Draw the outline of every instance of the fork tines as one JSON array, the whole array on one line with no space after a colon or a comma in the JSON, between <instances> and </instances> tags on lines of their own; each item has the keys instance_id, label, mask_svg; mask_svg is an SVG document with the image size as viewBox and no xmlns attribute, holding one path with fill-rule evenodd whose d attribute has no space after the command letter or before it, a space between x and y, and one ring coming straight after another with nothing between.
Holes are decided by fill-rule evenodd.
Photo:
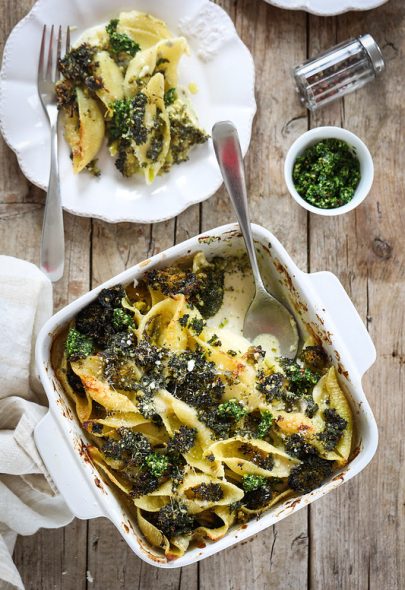
<instances>
[{"instance_id":1,"label":"fork tines","mask_svg":"<svg viewBox=\"0 0 405 590\"><path fill-rule=\"evenodd\" d=\"M59 25L56 42L56 57L55 54L54 40L55 34L55 25L50 25L50 30L48 46L47 47L48 26L44 24L43 29L40 51L40 54L38 68L38 80L42 80L54 83L60 79L60 74L58 68L58 64L59 60L62 56L62 43L63 35L62 26ZM65 32L65 52L67 53L70 49L70 27L67 25Z\"/></svg>"}]
</instances>

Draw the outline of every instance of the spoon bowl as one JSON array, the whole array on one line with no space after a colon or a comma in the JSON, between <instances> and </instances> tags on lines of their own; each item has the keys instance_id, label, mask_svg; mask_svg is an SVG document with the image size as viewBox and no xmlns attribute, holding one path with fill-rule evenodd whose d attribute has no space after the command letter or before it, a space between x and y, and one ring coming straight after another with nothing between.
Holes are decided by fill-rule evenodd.
<instances>
[{"instance_id":1,"label":"spoon bowl","mask_svg":"<svg viewBox=\"0 0 405 590\"><path fill-rule=\"evenodd\" d=\"M237 130L231 122L225 121L214 124L212 132L213 144L220 169L230 198L234 207L244 239L251 266L255 284L255 296L247 312L244 320L243 335L252 342L259 337L271 336L277 339L279 355L292 359L296 357L299 343L299 333L295 319L288 309L267 291L262 280L258 264L252 236L242 155Z\"/></svg>"}]
</instances>

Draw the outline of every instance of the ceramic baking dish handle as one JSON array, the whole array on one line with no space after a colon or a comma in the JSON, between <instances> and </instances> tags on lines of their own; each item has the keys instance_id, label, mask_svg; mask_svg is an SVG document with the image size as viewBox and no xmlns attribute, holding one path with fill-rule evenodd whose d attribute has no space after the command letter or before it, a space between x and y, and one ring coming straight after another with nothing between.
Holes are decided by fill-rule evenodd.
<instances>
[{"instance_id":1,"label":"ceramic baking dish handle","mask_svg":"<svg viewBox=\"0 0 405 590\"><path fill-rule=\"evenodd\" d=\"M331 317L335 318L339 333L344 340L345 344L348 349L354 364L361 376L367 371L374 362L376 358L376 350L369 334L363 322L356 309L344 288L338 279L333 273L327 272L318 272L309 275L310 281L319 295L326 308L330 313Z\"/></svg>"},{"instance_id":2,"label":"ceramic baking dish handle","mask_svg":"<svg viewBox=\"0 0 405 590\"><path fill-rule=\"evenodd\" d=\"M71 512L80 519L89 519L105 515L93 491L85 478L73 451L64 437L56 421L49 411L35 428L34 436L37 447L52 479L64 498Z\"/></svg>"}]
</instances>

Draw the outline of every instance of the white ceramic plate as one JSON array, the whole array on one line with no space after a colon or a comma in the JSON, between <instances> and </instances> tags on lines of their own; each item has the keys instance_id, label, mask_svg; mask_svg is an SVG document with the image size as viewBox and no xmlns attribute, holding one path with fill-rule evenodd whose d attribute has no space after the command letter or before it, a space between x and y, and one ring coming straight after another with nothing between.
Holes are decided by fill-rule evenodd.
<instances>
[{"instance_id":1,"label":"white ceramic plate","mask_svg":"<svg viewBox=\"0 0 405 590\"><path fill-rule=\"evenodd\" d=\"M327 16L340 14L352 10L369 10L378 7L389 0L264 0L267 2L281 8L296 10L304 10L310 13L322 16Z\"/></svg>"},{"instance_id":2,"label":"white ceramic plate","mask_svg":"<svg viewBox=\"0 0 405 590\"><path fill-rule=\"evenodd\" d=\"M239 38L231 20L221 8L208 0L135 0L117 4L109 0L38 0L31 11L12 31L5 46L0 84L0 123L3 137L16 154L22 171L28 179L41 188L46 189L49 173L49 127L37 95L36 75L40 41L43 24L70 25L77 27L72 35L73 44L85 28L106 22L123 10L137 10L149 13L165 21L174 34L184 35L188 39L192 56L182 58L180 65L180 84L196 83L199 90L192 98L202 126L209 132L216 120L231 119L238 128L243 154L247 151L250 139L252 122L256 109L254 94L254 66L251 54ZM77 215L94 217L112 222L127 221L147 223L160 221L173 217L191 205L209 197L218 189L222 182L211 141L193 150L189 161L173 168L170 173L157 178L153 185L147 186L141 177L123 178L115 168L113 160L105 149L98 155L102 174L98 180L85 173L75 176L72 170L68 148L62 136L60 142L60 163L62 202L65 209Z\"/></svg>"}]
</instances>

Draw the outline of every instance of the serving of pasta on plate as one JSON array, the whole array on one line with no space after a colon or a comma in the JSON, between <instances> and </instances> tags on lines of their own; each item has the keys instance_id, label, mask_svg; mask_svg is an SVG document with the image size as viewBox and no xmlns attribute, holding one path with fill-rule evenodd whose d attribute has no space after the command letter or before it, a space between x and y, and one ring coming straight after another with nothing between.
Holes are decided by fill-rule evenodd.
<instances>
[{"instance_id":1,"label":"serving of pasta on plate","mask_svg":"<svg viewBox=\"0 0 405 590\"><path fill-rule=\"evenodd\" d=\"M351 409L328 357L319 342L309 336L296 361L280 358L276 340L270 336L251 343L242 336L243 317L253 292L252 278L245 259L235 257L206 259L201 251L189 259L168 267L149 270L135 283L101 290L96 300L80 311L62 336L63 354L58 361L57 376L74 405L78 419L90 439L88 453L100 473L134 515L140 530L150 544L164 553L167 559L179 558L195 543L222 538L234 524L241 524L261 514L284 499L316 489L349 460L352 446L353 422Z\"/></svg>"},{"instance_id":2,"label":"serving of pasta on plate","mask_svg":"<svg viewBox=\"0 0 405 590\"><path fill-rule=\"evenodd\" d=\"M183 55L189 54L189 47L185 37L174 37L164 22L148 14L133 11L122 13L106 25L94 27L84 32L79 41L58 64L63 79L56 84L58 105L62 115L65 138L70 147L73 169L76 174L86 169L96 175L101 173L97 165L97 157L106 136L110 154L115 160L115 166L125 178L141 173L148 184L152 183L158 174L168 172L174 164L179 164L187 160L192 147L206 142L209 136L200 126L191 102L191 93L198 90L190 80L189 88L181 87L178 82L178 64Z\"/></svg>"}]
</instances>

